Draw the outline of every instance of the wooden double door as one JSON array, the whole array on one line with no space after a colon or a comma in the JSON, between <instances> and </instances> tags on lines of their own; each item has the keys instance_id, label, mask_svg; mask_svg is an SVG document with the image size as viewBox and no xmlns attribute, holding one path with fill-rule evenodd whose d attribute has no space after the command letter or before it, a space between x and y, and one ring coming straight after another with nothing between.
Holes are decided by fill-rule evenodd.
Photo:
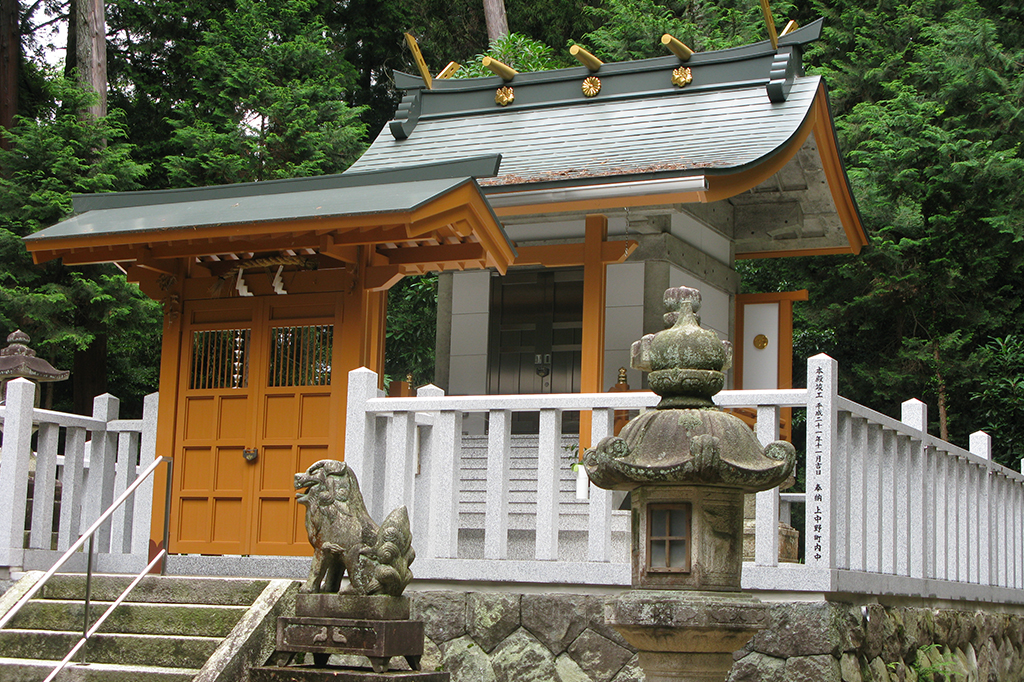
<instances>
[{"instance_id":1,"label":"wooden double door","mask_svg":"<svg viewBox=\"0 0 1024 682\"><path fill-rule=\"evenodd\" d=\"M583 317L583 268L520 271L492 279L488 363L488 394L578 393L581 387L581 360ZM537 413L514 413L512 427L514 433L537 433L539 422ZM579 427L579 412L563 413L563 432L576 432Z\"/></svg>"},{"instance_id":2,"label":"wooden double door","mask_svg":"<svg viewBox=\"0 0 1024 682\"><path fill-rule=\"evenodd\" d=\"M312 294L197 301L185 304L178 389L172 498L170 551L182 553L277 555L299 555L311 553L304 526L304 507L296 503L292 477L319 459L340 457L340 433L335 416L344 405L331 372L337 365L334 331L340 327L341 299L337 294Z\"/></svg>"}]
</instances>

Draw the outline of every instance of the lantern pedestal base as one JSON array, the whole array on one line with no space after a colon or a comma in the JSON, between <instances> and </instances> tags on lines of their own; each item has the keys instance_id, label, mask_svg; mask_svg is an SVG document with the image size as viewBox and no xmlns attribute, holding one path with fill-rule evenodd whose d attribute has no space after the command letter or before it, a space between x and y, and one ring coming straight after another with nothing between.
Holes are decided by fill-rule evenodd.
<instances>
[{"instance_id":1,"label":"lantern pedestal base","mask_svg":"<svg viewBox=\"0 0 1024 682\"><path fill-rule=\"evenodd\" d=\"M742 648L757 631L766 627L768 620L768 606L749 596L738 593L699 594L674 591L634 590L607 601L605 605L606 622L615 628L628 642L639 650L639 665L644 671L647 682L723 682L733 664L732 653Z\"/></svg>"}]
</instances>

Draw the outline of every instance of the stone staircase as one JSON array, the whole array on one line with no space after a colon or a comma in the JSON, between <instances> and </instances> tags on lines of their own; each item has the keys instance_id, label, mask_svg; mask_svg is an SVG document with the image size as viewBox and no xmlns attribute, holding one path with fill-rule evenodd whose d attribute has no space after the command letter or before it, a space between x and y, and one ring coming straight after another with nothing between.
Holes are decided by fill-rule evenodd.
<instances>
[{"instance_id":1,"label":"stone staircase","mask_svg":"<svg viewBox=\"0 0 1024 682\"><path fill-rule=\"evenodd\" d=\"M295 584L289 580L242 579L147 576L133 591L126 602L118 606L87 645L87 665L70 664L58 678L59 682L84 680L110 682L245 682L251 667L262 664L273 651L276 619L294 602ZM84 614L85 578L79 575L55 575L6 628L0 630L0 679L4 682L33 682L42 681L81 637ZM93 575L90 616L94 622L132 580L123 576ZM0 614L7 612L41 575L30 572L0 599Z\"/></svg>"}]
</instances>

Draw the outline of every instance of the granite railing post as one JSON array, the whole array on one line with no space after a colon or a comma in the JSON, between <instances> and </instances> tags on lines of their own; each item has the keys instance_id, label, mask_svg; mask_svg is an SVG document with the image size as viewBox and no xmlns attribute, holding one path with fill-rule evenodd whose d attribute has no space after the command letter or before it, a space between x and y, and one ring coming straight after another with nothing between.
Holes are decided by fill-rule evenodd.
<instances>
[{"instance_id":1,"label":"granite railing post","mask_svg":"<svg viewBox=\"0 0 1024 682\"><path fill-rule=\"evenodd\" d=\"M38 428L36 462L31 515L31 528L28 548L51 550L58 449L60 426L54 423L39 423Z\"/></svg>"},{"instance_id":2,"label":"granite railing post","mask_svg":"<svg viewBox=\"0 0 1024 682\"><path fill-rule=\"evenodd\" d=\"M822 569L836 568L836 547L833 533L837 516L838 476L833 465L833 454L837 438L837 392L838 362L827 355L821 354L809 358L807 374L808 398L806 426L807 432L806 478L807 500L805 542L805 562L808 567Z\"/></svg>"},{"instance_id":3,"label":"granite railing post","mask_svg":"<svg viewBox=\"0 0 1024 682\"><path fill-rule=\"evenodd\" d=\"M508 502L509 492L508 477L511 458L511 429L512 413L508 410L490 410L488 422L488 445L484 542L484 558L492 560L503 560L507 558L508 542Z\"/></svg>"},{"instance_id":4,"label":"granite railing post","mask_svg":"<svg viewBox=\"0 0 1024 682\"><path fill-rule=\"evenodd\" d=\"M88 479L88 489L85 494L82 527L87 528L109 507L114 498L116 456L117 452L117 432L105 430L92 430ZM109 393L94 397L92 417L106 424L117 419L119 412L119 399ZM111 534L111 525L107 522L95 534L95 548L98 553L108 552Z\"/></svg>"},{"instance_id":5,"label":"granite railing post","mask_svg":"<svg viewBox=\"0 0 1024 682\"><path fill-rule=\"evenodd\" d=\"M349 371L346 410L346 425L344 449L344 461L356 476L362 490L369 491L374 490L373 475L375 468L372 458L375 446L375 435L374 431L376 415L367 411L366 406L368 401L378 396L378 375L365 367Z\"/></svg>"},{"instance_id":6,"label":"granite railing post","mask_svg":"<svg viewBox=\"0 0 1024 682\"><path fill-rule=\"evenodd\" d=\"M906 480L907 518L903 520L909 527L909 575L914 578L923 578L930 574L931 568L928 564L930 539L928 531L929 518L928 499L925 488L928 484L927 469L928 449L924 442L928 429L927 405L914 398L901 404L901 422L921 432L921 437L909 439L909 459L907 463Z\"/></svg>"},{"instance_id":7,"label":"granite railing post","mask_svg":"<svg viewBox=\"0 0 1024 682\"><path fill-rule=\"evenodd\" d=\"M0 568L22 568L24 559L24 530L27 496L27 487L30 464L34 401L36 384L24 378L18 378L7 383L2 448L0 452L0 531Z\"/></svg>"},{"instance_id":8,"label":"granite railing post","mask_svg":"<svg viewBox=\"0 0 1024 682\"><path fill-rule=\"evenodd\" d=\"M85 479L84 462L87 430L82 427L69 427L66 431L64 462L62 480L62 495L57 550L64 553L79 537L79 531L84 529L81 524L85 492ZM148 539L148 529L145 534Z\"/></svg>"},{"instance_id":9,"label":"granite railing post","mask_svg":"<svg viewBox=\"0 0 1024 682\"><path fill-rule=\"evenodd\" d=\"M580 465L578 469L580 475L584 478L589 500L588 533L588 560L593 561L608 562L611 557L611 531L612 497L611 491L602 489L591 484L584 466ZM591 435L591 443L598 444L607 436L612 435L614 428L614 409L596 409L592 412ZM579 476L576 486L579 490Z\"/></svg>"},{"instance_id":10,"label":"granite railing post","mask_svg":"<svg viewBox=\"0 0 1024 682\"><path fill-rule=\"evenodd\" d=\"M137 489L135 494L133 524L131 539L131 555L148 557L153 501L153 480L151 478ZM138 469L144 469L159 455L156 451L156 440L159 394L153 393L144 397L140 450L140 459Z\"/></svg>"},{"instance_id":11,"label":"granite railing post","mask_svg":"<svg viewBox=\"0 0 1024 682\"><path fill-rule=\"evenodd\" d=\"M978 543L977 558L978 565L977 580L982 585L993 584L992 573L992 556L993 544L990 537L992 526L992 508L990 496L990 477L988 468L981 467L979 471L976 517L978 523L977 532ZM991 460L992 456L991 447L991 437L983 432L978 431L969 436L969 451L974 454L986 460Z\"/></svg>"},{"instance_id":12,"label":"granite railing post","mask_svg":"<svg viewBox=\"0 0 1024 682\"><path fill-rule=\"evenodd\" d=\"M757 492L755 499L755 564L761 566L777 566L779 554L779 510L780 488L776 487L771 489ZM779 439L779 410L778 406L759 406L757 410L756 436L763 447Z\"/></svg>"}]
</instances>

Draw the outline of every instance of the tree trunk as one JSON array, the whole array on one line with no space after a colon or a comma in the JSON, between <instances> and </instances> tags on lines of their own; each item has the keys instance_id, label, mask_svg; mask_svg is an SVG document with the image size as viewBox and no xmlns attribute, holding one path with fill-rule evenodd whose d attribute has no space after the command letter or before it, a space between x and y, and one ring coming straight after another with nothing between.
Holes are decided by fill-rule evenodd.
<instances>
[{"instance_id":1,"label":"tree trunk","mask_svg":"<svg viewBox=\"0 0 1024 682\"><path fill-rule=\"evenodd\" d=\"M75 413L88 415L92 413L93 397L107 392L107 375L106 371L107 339L105 335L97 335L89 347L84 350L75 352L71 377L73 384L73 400Z\"/></svg>"},{"instance_id":2,"label":"tree trunk","mask_svg":"<svg viewBox=\"0 0 1024 682\"><path fill-rule=\"evenodd\" d=\"M18 105L18 79L20 56L19 0L0 0L0 126L8 130L12 129ZM8 142L4 139L3 148L9 148Z\"/></svg>"},{"instance_id":3,"label":"tree trunk","mask_svg":"<svg viewBox=\"0 0 1024 682\"><path fill-rule=\"evenodd\" d=\"M80 0L69 0L68 7L68 17L67 40L64 69L64 77L69 80L75 78L75 71L77 68L77 41L78 32L77 27L78 23L77 18L78 13L77 8Z\"/></svg>"},{"instance_id":4,"label":"tree trunk","mask_svg":"<svg viewBox=\"0 0 1024 682\"><path fill-rule=\"evenodd\" d=\"M506 16L504 0L484 0L484 9L487 32L489 42L505 36L509 33Z\"/></svg>"},{"instance_id":5,"label":"tree trunk","mask_svg":"<svg viewBox=\"0 0 1024 682\"><path fill-rule=\"evenodd\" d=\"M948 441L947 399L947 389L941 369L941 359L937 340L933 342L933 356L936 364L935 369L937 383L939 424L940 431L939 436L942 440Z\"/></svg>"},{"instance_id":6,"label":"tree trunk","mask_svg":"<svg viewBox=\"0 0 1024 682\"><path fill-rule=\"evenodd\" d=\"M89 108L87 113L94 118L105 117L107 110L107 88L105 26L105 11L104 0L76 0L74 4L75 19L74 24L76 62L79 82L83 87L99 94L95 104ZM69 52L71 40L69 36Z\"/></svg>"}]
</instances>

